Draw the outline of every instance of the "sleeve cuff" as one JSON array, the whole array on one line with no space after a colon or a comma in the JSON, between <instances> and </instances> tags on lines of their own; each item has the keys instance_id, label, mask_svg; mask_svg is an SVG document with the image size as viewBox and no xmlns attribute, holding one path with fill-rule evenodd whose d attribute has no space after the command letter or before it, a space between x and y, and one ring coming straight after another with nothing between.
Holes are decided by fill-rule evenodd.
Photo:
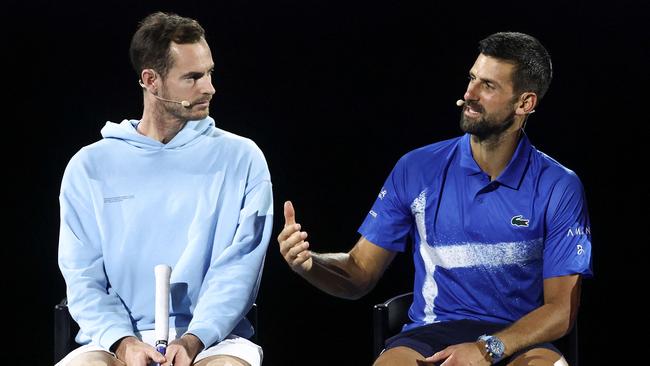
<instances>
[{"instance_id":1,"label":"sleeve cuff","mask_svg":"<svg viewBox=\"0 0 650 366\"><path fill-rule=\"evenodd\" d=\"M214 330L209 328L195 327L189 326L191 327L187 329L186 333L190 333L197 337L203 344L206 349L211 346L222 339L216 334L215 334Z\"/></svg>"},{"instance_id":2,"label":"sleeve cuff","mask_svg":"<svg viewBox=\"0 0 650 366\"><path fill-rule=\"evenodd\" d=\"M109 351L111 346L120 339L124 337L131 336L135 336L135 335L132 329L125 328L117 326L113 326L108 328L99 338L99 345L103 348Z\"/></svg>"}]
</instances>

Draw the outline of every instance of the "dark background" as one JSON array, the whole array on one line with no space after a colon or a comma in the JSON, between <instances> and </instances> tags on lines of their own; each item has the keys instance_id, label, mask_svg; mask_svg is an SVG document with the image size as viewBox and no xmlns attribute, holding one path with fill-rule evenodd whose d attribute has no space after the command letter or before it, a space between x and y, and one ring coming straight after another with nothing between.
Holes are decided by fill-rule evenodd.
<instances>
[{"instance_id":1,"label":"dark background","mask_svg":"<svg viewBox=\"0 0 650 366\"><path fill-rule=\"evenodd\" d=\"M104 122L141 117L142 95L128 60L128 44L139 20L154 10L170 11L198 19L206 30L216 65L214 81L217 92L210 110L219 127L253 139L265 153L273 179L276 218L259 295L261 343L265 350L265 365L369 365L371 361L371 305L411 288L412 272L409 255L399 255L373 292L357 302L333 298L313 288L289 269L280 257L275 239L282 225L282 202L291 198L315 251L346 251L358 240L357 230L397 158L414 148L459 135L457 99L462 98L478 41L495 31L512 30L533 34L547 47L554 61L554 80L547 95L528 122L527 132L534 145L577 173L585 186L592 223L595 279L585 280L579 322L583 365L608 364L612 358L625 358L628 352L622 344L630 340L617 325L635 326L639 293L628 288L647 288L637 266L647 245L647 214L640 208L648 202L647 157L640 155L647 138L648 38L646 12L635 2L616 1L598 5L590 1L566 1L558 3L397 1L263 1L241 0L170 3L129 1L75 3L10 1L2 6L2 24L6 29L2 43L5 141L5 194L11 204L5 222L3 293L9 294L4 333L12 340L10 357L29 365L50 365L52 360L52 308L66 292L57 264L58 194L61 176L69 158L81 147L97 140Z\"/></svg>"}]
</instances>

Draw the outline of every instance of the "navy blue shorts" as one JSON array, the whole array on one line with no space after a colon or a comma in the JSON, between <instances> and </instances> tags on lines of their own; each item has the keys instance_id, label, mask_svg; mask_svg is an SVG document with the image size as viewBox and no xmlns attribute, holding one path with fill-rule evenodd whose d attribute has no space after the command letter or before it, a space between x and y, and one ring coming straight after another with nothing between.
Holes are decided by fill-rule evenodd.
<instances>
[{"instance_id":1,"label":"navy blue shorts","mask_svg":"<svg viewBox=\"0 0 650 366\"><path fill-rule=\"evenodd\" d=\"M401 346L411 348L426 357L428 357L442 350L451 345L468 342L475 342L482 334L493 334L505 328L508 325L470 320L458 320L456 321L449 321L430 324L412 329L398 334L386 340L385 345L385 349L395 348ZM562 354L552 343L542 343L536 345L530 346L520 350L511 356L498 363L498 365L504 365L509 362L517 356L533 348L544 348L549 349L559 354Z\"/></svg>"}]
</instances>

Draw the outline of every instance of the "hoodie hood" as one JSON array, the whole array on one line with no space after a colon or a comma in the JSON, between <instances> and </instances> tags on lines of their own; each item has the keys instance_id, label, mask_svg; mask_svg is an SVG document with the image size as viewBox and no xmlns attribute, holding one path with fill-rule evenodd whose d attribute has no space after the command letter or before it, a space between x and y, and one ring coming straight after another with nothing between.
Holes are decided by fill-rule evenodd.
<instances>
[{"instance_id":1,"label":"hoodie hood","mask_svg":"<svg viewBox=\"0 0 650 366\"><path fill-rule=\"evenodd\" d=\"M137 125L141 122L138 120L123 120L120 124L108 121L101 131L101 133L104 139L118 139L136 147L144 149L152 149L156 150L165 149L178 149L192 144L198 140L202 135L213 135L215 130L215 122L210 116L204 119L195 121L188 121L172 140L165 144L152 139L137 132Z\"/></svg>"}]
</instances>

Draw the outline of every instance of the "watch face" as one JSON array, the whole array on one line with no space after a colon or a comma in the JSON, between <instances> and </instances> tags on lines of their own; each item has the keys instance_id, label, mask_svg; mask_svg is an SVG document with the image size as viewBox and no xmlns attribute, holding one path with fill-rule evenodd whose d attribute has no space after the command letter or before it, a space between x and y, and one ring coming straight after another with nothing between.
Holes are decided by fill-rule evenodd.
<instances>
[{"instance_id":1,"label":"watch face","mask_svg":"<svg viewBox=\"0 0 650 366\"><path fill-rule=\"evenodd\" d=\"M490 337L487 343L491 353L496 357L502 357L504 353L505 349L505 347L502 341L496 337Z\"/></svg>"}]
</instances>

